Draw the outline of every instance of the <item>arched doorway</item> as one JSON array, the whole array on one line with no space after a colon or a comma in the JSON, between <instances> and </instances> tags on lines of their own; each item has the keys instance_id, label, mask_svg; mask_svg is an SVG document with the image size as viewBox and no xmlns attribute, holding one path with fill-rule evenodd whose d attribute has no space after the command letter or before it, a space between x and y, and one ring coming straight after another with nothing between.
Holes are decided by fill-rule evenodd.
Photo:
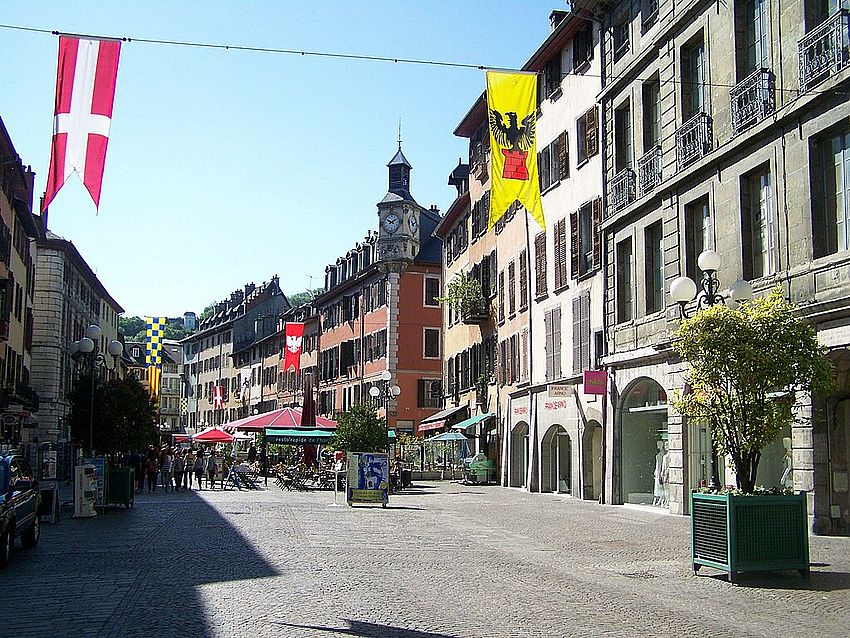
<instances>
[{"instance_id":1,"label":"arched doorway","mask_svg":"<svg viewBox=\"0 0 850 638\"><path fill-rule=\"evenodd\" d=\"M814 532L850 535L850 351L842 349L830 353L835 369L837 387L834 394L817 402L817 411L813 426L815 435L814 474L815 495L814 502Z\"/></svg>"},{"instance_id":2,"label":"arched doorway","mask_svg":"<svg viewBox=\"0 0 850 638\"><path fill-rule=\"evenodd\" d=\"M598 500L601 493L601 466L602 444L602 428L598 421L589 421L586 426L582 438L583 461L582 470L583 498L591 500Z\"/></svg>"},{"instance_id":3,"label":"arched doorway","mask_svg":"<svg viewBox=\"0 0 850 638\"><path fill-rule=\"evenodd\" d=\"M667 481L670 462L667 423L667 399L665 390L655 381L649 378L639 378L624 391L620 411L620 438L622 497L624 503L652 505L668 508L669 496Z\"/></svg>"},{"instance_id":4,"label":"arched doorway","mask_svg":"<svg viewBox=\"0 0 850 638\"><path fill-rule=\"evenodd\" d=\"M510 463L509 486L514 487L525 487L529 460L529 429L528 424L523 421L515 425L511 433L510 442Z\"/></svg>"},{"instance_id":5,"label":"arched doorway","mask_svg":"<svg viewBox=\"0 0 850 638\"><path fill-rule=\"evenodd\" d=\"M572 494L572 448L570 436L561 425L552 425L541 440L541 491Z\"/></svg>"}]
</instances>

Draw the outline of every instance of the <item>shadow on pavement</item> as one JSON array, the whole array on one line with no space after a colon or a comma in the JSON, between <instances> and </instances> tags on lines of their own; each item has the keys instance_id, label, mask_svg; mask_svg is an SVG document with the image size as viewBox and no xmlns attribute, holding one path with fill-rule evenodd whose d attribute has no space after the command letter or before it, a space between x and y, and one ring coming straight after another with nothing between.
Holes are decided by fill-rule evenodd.
<instances>
[{"instance_id":1,"label":"shadow on pavement","mask_svg":"<svg viewBox=\"0 0 850 638\"><path fill-rule=\"evenodd\" d=\"M850 590L850 574L843 572L829 572L812 570L808 578L803 578L796 572L774 572L747 574L739 574L736 579L736 584L742 587L795 591L799 590L820 591L824 592Z\"/></svg>"},{"instance_id":2,"label":"shadow on pavement","mask_svg":"<svg viewBox=\"0 0 850 638\"><path fill-rule=\"evenodd\" d=\"M286 627L324 631L334 634L341 634L353 636L372 638L460 638L457 635L414 630L354 620L344 619L349 626L348 628L340 628L312 625L292 624L278 621L276 624Z\"/></svg>"},{"instance_id":3,"label":"shadow on pavement","mask_svg":"<svg viewBox=\"0 0 850 638\"><path fill-rule=\"evenodd\" d=\"M55 525L44 525L40 546L34 551L16 551L11 564L3 571L4 590L15 591L15 613L0 633L24 638L30 636L85 637L152 636L213 636L206 608L214 593L203 594L207 584L271 577L278 573L220 513L192 491L174 493L137 494L133 509L114 509L91 519L65 519Z\"/></svg>"}]
</instances>

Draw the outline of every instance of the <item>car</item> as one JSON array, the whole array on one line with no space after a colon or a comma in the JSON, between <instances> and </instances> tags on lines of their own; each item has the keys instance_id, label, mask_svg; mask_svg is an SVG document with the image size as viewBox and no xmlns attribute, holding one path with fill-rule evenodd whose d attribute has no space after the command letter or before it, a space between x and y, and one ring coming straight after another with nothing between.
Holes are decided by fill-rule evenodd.
<instances>
[{"instance_id":1,"label":"car","mask_svg":"<svg viewBox=\"0 0 850 638\"><path fill-rule=\"evenodd\" d=\"M38 543L41 529L40 512L40 498L39 484L24 457L17 455L0 456L0 567L7 565L17 537L20 537L23 547L34 548Z\"/></svg>"}]
</instances>

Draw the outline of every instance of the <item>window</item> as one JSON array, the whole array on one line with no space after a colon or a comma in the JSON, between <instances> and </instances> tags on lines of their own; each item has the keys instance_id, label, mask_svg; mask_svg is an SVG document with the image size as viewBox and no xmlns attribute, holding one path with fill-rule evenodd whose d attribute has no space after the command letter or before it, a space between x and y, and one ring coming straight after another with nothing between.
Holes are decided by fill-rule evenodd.
<instances>
[{"instance_id":1,"label":"window","mask_svg":"<svg viewBox=\"0 0 850 638\"><path fill-rule=\"evenodd\" d=\"M593 59L593 31L592 24L588 23L573 36L573 66L574 70L578 70Z\"/></svg>"},{"instance_id":2,"label":"window","mask_svg":"<svg viewBox=\"0 0 850 638\"><path fill-rule=\"evenodd\" d=\"M544 316L545 338L546 364L546 381L558 379L561 377L561 339L560 335L561 325L561 312L559 306L545 312Z\"/></svg>"},{"instance_id":3,"label":"window","mask_svg":"<svg viewBox=\"0 0 850 638\"><path fill-rule=\"evenodd\" d=\"M556 146L557 140L542 149L538 154L538 174L541 191L544 191L559 182L558 155Z\"/></svg>"},{"instance_id":4,"label":"window","mask_svg":"<svg viewBox=\"0 0 850 638\"><path fill-rule=\"evenodd\" d=\"M440 382L435 379L419 379L417 382L417 407L422 408L437 408L441 407L441 394L439 390ZM431 390L437 388L437 393Z\"/></svg>"},{"instance_id":5,"label":"window","mask_svg":"<svg viewBox=\"0 0 850 638\"><path fill-rule=\"evenodd\" d=\"M643 32L645 32L653 26L657 22L658 12L658 0L641 0L641 24Z\"/></svg>"},{"instance_id":6,"label":"window","mask_svg":"<svg viewBox=\"0 0 850 638\"><path fill-rule=\"evenodd\" d=\"M612 26L612 33L614 60L618 60L628 52L630 47L629 36L629 13L624 11L617 19L616 23Z\"/></svg>"},{"instance_id":7,"label":"window","mask_svg":"<svg viewBox=\"0 0 850 638\"><path fill-rule=\"evenodd\" d=\"M567 286L568 282L568 273L566 225L566 218L563 218L554 224L553 241L554 277L554 290L557 292Z\"/></svg>"},{"instance_id":8,"label":"window","mask_svg":"<svg viewBox=\"0 0 850 638\"><path fill-rule=\"evenodd\" d=\"M709 201L707 196L685 206L685 274L697 283L701 279L697 261L700 254L711 246L710 237L710 224Z\"/></svg>"},{"instance_id":9,"label":"window","mask_svg":"<svg viewBox=\"0 0 850 638\"><path fill-rule=\"evenodd\" d=\"M682 99L682 121L686 121L696 114L706 111L705 96L705 50L701 32L698 37L682 48L681 57Z\"/></svg>"},{"instance_id":10,"label":"window","mask_svg":"<svg viewBox=\"0 0 850 638\"><path fill-rule=\"evenodd\" d=\"M579 210L571 214L570 218L571 230L571 247L570 252L573 277L579 278L597 270L601 263L601 243L599 233L599 229L601 222L601 197L582 205Z\"/></svg>"},{"instance_id":11,"label":"window","mask_svg":"<svg viewBox=\"0 0 850 638\"><path fill-rule=\"evenodd\" d=\"M815 258L850 249L850 129L846 128L824 139L814 142L811 155L812 159L811 180L813 195L813 246Z\"/></svg>"},{"instance_id":12,"label":"window","mask_svg":"<svg viewBox=\"0 0 850 638\"><path fill-rule=\"evenodd\" d=\"M598 153L598 123L596 106L594 106L579 118L576 125L577 135L576 139L577 147L577 164L581 165L591 157Z\"/></svg>"},{"instance_id":13,"label":"window","mask_svg":"<svg viewBox=\"0 0 850 638\"><path fill-rule=\"evenodd\" d=\"M657 75L643 83L642 88L643 124L643 150L644 154L656 147L660 145L660 83Z\"/></svg>"},{"instance_id":14,"label":"window","mask_svg":"<svg viewBox=\"0 0 850 638\"><path fill-rule=\"evenodd\" d=\"M509 316L512 317L516 314L516 265L514 261L511 261L508 266L508 307Z\"/></svg>"},{"instance_id":15,"label":"window","mask_svg":"<svg viewBox=\"0 0 850 638\"><path fill-rule=\"evenodd\" d=\"M424 282L424 305L430 307L439 306L439 301L437 300L440 295L440 282L439 278L431 277L426 276Z\"/></svg>"},{"instance_id":16,"label":"window","mask_svg":"<svg viewBox=\"0 0 850 638\"><path fill-rule=\"evenodd\" d=\"M523 249L520 253L519 262L519 306L521 311L526 309L528 305L528 273L527 250Z\"/></svg>"},{"instance_id":17,"label":"window","mask_svg":"<svg viewBox=\"0 0 850 638\"><path fill-rule=\"evenodd\" d=\"M736 0L735 5L735 37L737 82L741 81L758 69L770 67L769 52L769 17L768 0Z\"/></svg>"},{"instance_id":18,"label":"window","mask_svg":"<svg viewBox=\"0 0 850 638\"><path fill-rule=\"evenodd\" d=\"M535 238L535 271L536 278L535 295L539 298L547 293L546 271L546 241L545 232L538 234Z\"/></svg>"},{"instance_id":19,"label":"window","mask_svg":"<svg viewBox=\"0 0 850 638\"><path fill-rule=\"evenodd\" d=\"M628 238L618 243L616 249L616 265L617 271L616 286L617 322L623 322L632 320L634 315L633 310L633 258L632 239Z\"/></svg>"},{"instance_id":20,"label":"window","mask_svg":"<svg viewBox=\"0 0 850 638\"><path fill-rule=\"evenodd\" d=\"M614 111L615 156L615 173L632 166L632 133L630 104L628 100Z\"/></svg>"},{"instance_id":21,"label":"window","mask_svg":"<svg viewBox=\"0 0 850 638\"><path fill-rule=\"evenodd\" d=\"M500 323L505 321L505 282L504 271L500 271L498 278L498 320Z\"/></svg>"},{"instance_id":22,"label":"window","mask_svg":"<svg viewBox=\"0 0 850 638\"><path fill-rule=\"evenodd\" d=\"M768 165L741 177L742 252L743 275L745 279L759 278L775 272L774 255L774 227L770 172Z\"/></svg>"},{"instance_id":23,"label":"window","mask_svg":"<svg viewBox=\"0 0 850 638\"><path fill-rule=\"evenodd\" d=\"M560 95L560 89L562 77L562 66L561 53L560 51L547 62L544 68L542 80L540 86L542 92L540 100Z\"/></svg>"},{"instance_id":24,"label":"window","mask_svg":"<svg viewBox=\"0 0 850 638\"><path fill-rule=\"evenodd\" d=\"M664 308L664 274L663 251L663 232L662 221L659 220L646 228L644 233L645 245L644 255L645 265L645 296L646 314L656 313Z\"/></svg>"},{"instance_id":25,"label":"window","mask_svg":"<svg viewBox=\"0 0 850 638\"><path fill-rule=\"evenodd\" d=\"M590 292L585 293L574 298L572 303L573 321L573 374L579 374L584 370L590 369L591 354L590 349L591 332L590 317Z\"/></svg>"}]
</instances>

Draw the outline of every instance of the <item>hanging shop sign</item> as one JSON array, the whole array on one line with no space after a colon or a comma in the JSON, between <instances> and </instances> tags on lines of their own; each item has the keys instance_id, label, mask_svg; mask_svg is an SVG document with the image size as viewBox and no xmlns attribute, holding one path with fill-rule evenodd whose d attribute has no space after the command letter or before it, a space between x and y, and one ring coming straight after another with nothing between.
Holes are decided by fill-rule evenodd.
<instances>
[{"instance_id":1,"label":"hanging shop sign","mask_svg":"<svg viewBox=\"0 0 850 638\"><path fill-rule=\"evenodd\" d=\"M583 380L583 390L585 394L596 395L605 395L607 391L607 371L603 370L585 370Z\"/></svg>"}]
</instances>

